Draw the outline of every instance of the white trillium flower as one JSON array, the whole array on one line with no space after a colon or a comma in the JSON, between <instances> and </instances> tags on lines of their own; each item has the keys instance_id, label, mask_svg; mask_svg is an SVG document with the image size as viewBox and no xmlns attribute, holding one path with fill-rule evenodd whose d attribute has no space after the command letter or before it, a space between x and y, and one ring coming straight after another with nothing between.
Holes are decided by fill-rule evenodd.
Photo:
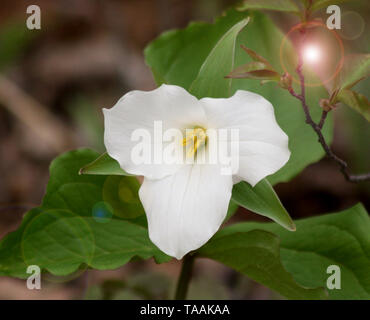
<instances>
[{"instance_id":1,"label":"white trillium flower","mask_svg":"<svg viewBox=\"0 0 370 320\"><path fill-rule=\"evenodd\" d=\"M104 141L108 154L118 161L122 169L131 174L145 176L139 192L139 196L147 216L150 240L168 255L181 259L185 254L202 246L216 233L225 219L231 195L233 184L243 180L254 186L262 179L283 167L290 157L288 146L288 137L279 126L276 121L272 104L261 96L251 92L239 90L231 97L226 99L206 98L198 99L179 86L164 85L152 91L132 91L123 96L112 109L104 109L105 127ZM164 130L174 128L183 132L187 129L193 129L194 135L200 138L193 148L193 154L207 153L213 139L207 135L207 129L239 129L239 141L238 170L232 175L222 174L222 163L176 163L172 164L160 163L136 163L132 160L131 153L137 142L132 140L132 133L137 129L145 129L153 133L155 121L162 121ZM188 139L193 137L186 136L181 147L187 144ZM151 141L152 147L157 142Z\"/></svg>"}]
</instances>

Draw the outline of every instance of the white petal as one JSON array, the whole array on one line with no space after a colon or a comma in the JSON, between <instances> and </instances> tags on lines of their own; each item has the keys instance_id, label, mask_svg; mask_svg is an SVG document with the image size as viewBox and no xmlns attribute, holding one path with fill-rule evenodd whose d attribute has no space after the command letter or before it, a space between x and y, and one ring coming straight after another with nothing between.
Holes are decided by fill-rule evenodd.
<instances>
[{"instance_id":1,"label":"white petal","mask_svg":"<svg viewBox=\"0 0 370 320\"><path fill-rule=\"evenodd\" d=\"M176 172L182 165L177 164L169 165L162 162L160 163L152 161L148 164L139 164L132 160L131 156L131 152L138 143L138 141L132 141L131 136L136 129L145 129L150 133L151 139L151 152L154 153L154 125L155 121L162 121L163 128L163 132L168 129L182 129L189 128L195 125L204 125L205 121L205 114L197 99L181 87L170 85L164 85L152 91L132 91L123 96L112 109L104 109L105 127L104 140L107 151L110 156L118 161L121 167L129 173L157 179Z\"/></svg>"},{"instance_id":2,"label":"white petal","mask_svg":"<svg viewBox=\"0 0 370 320\"><path fill-rule=\"evenodd\" d=\"M239 90L231 97L227 99L222 99L204 98L200 100L205 110L210 127L216 128L235 129L239 129L239 168L236 174L244 180L248 182L253 186L266 176L274 173L284 166L289 159L290 153L288 146L288 137L280 127L276 121L273 107L270 102L261 96L251 92Z\"/></svg>"},{"instance_id":3,"label":"white petal","mask_svg":"<svg viewBox=\"0 0 370 320\"><path fill-rule=\"evenodd\" d=\"M145 179L139 191L139 195L147 215L150 239L165 253L180 260L187 252L197 249L207 242L217 231L226 216L232 188L232 177L228 175L220 175L220 166L212 165L187 165L171 176L158 180Z\"/></svg>"}]
</instances>

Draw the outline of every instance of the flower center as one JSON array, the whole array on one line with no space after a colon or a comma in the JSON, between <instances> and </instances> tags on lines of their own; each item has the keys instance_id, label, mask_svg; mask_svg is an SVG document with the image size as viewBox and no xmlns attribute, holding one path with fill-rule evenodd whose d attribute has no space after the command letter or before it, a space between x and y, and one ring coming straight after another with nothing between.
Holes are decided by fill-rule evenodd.
<instances>
[{"instance_id":1,"label":"flower center","mask_svg":"<svg viewBox=\"0 0 370 320\"><path fill-rule=\"evenodd\" d=\"M186 129L186 136L183 140L183 146L187 147L186 148L186 155L188 158L192 158L196 156L197 150L206 144L207 140L206 130L204 128L200 127L196 127L192 129Z\"/></svg>"}]
</instances>

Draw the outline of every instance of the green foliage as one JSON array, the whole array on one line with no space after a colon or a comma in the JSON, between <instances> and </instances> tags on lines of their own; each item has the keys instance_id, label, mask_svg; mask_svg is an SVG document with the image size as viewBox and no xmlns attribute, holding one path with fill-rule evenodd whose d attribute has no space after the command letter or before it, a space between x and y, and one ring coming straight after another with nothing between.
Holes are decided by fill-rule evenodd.
<instances>
[{"instance_id":1,"label":"green foliage","mask_svg":"<svg viewBox=\"0 0 370 320\"><path fill-rule=\"evenodd\" d=\"M267 179L262 179L253 189L247 182L240 182L233 187L232 194L232 200L236 203L249 210L267 217L273 220L285 228L291 231L295 231L295 226L293 222L271 185Z\"/></svg>"},{"instance_id":2,"label":"green foliage","mask_svg":"<svg viewBox=\"0 0 370 320\"><path fill-rule=\"evenodd\" d=\"M206 257L220 262L242 273L247 275L254 280L265 285L286 297L293 299L326 299L325 291L321 288L313 289L308 289L301 286L296 283L293 278L284 268L280 261L279 244L279 238L268 232L257 230L247 232L242 232L227 234L222 233L213 239L198 251L200 257Z\"/></svg>"},{"instance_id":3,"label":"green foliage","mask_svg":"<svg viewBox=\"0 0 370 320\"><path fill-rule=\"evenodd\" d=\"M349 89L353 87L357 83L370 75L370 54L352 54L345 57L343 66L339 76L340 80L340 87L345 89Z\"/></svg>"},{"instance_id":4,"label":"green foliage","mask_svg":"<svg viewBox=\"0 0 370 320\"><path fill-rule=\"evenodd\" d=\"M268 178L272 184L289 180L311 163L320 159L324 154L312 129L304 124L304 115L300 105L288 92L277 87L275 83L268 83L262 86L257 81L248 79L224 79L233 69L226 70L217 66L225 65L230 66L230 57L222 57L222 53L230 49L223 48L222 45L233 45L232 41L221 41L224 35L241 21L245 20L251 14L244 12L238 12L231 10L217 20L214 24L200 23L192 23L186 29L167 32L152 42L145 50L145 55L147 63L151 68L158 84L165 82L181 86L189 90L202 69L202 78L204 83L212 84L212 91L198 89L196 93L198 97L211 96L219 98L221 94L227 97L226 93L231 81L231 95L239 89L243 89L261 94L273 104L278 123L289 136L289 147L292 154L288 163L278 172ZM246 64L247 57L239 45L244 44L252 50L267 59L274 69L282 73L279 53L282 40L284 35L267 17L260 13L254 12L247 26L239 33L234 50L234 65L238 66ZM327 95L323 88L309 88L307 94L308 100L313 118L317 121L322 113L318 103L320 98ZM329 116L322 132L329 143L332 136L332 124ZM215 50L220 51L218 65L213 68L216 70L210 70L208 56L216 54ZM206 65L208 72L203 71ZM217 89L213 85L217 83Z\"/></svg>"},{"instance_id":5,"label":"green foliage","mask_svg":"<svg viewBox=\"0 0 370 320\"><path fill-rule=\"evenodd\" d=\"M149 239L143 209L137 197L139 185L135 177L114 177L113 184L109 181L112 177L96 176L89 175L85 176L78 175L79 168L97 158L97 153L87 149L83 149L63 154L52 162L50 169L50 179L44 199L41 206L28 212L18 230L7 235L0 243L0 275L5 275L25 278L28 265L35 264L55 275L67 275L84 266L99 269L114 269L128 262L134 257L146 259L154 257L159 261L165 261L169 258L158 250ZM122 187L129 191L132 198L119 194ZM118 194L116 198L106 198L104 193L113 194ZM120 179L118 187L116 179ZM121 211L116 210L118 205Z\"/></svg>"},{"instance_id":6,"label":"green foliage","mask_svg":"<svg viewBox=\"0 0 370 320\"><path fill-rule=\"evenodd\" d=\"M84 175L88 174L95 175L130 175L124 171L116 160L112 158L105 152L100 156L89 164L85 164L80 170L79 173Z\"/></svg>"},{"instance_id":7,"label":"green foliage","mask_svg":"<svg viewBox=\"0 0 370 320\"><path fill-rule=\"evenodd\" d=\"M252 278L262 282L267 286L288 297L279 287L273 288L274 283L263 282L244 267L254 263L265 269L268 262L262 257L259 263L255 262L255 257L245 254L244 258L232 258L243 254L241 249L232 249L232 242L236 243L235 237L240 237L239 248L247 247L249 243L244 238L252 238L253 230L258 229L275 234L281 238L280 251L281 260L285 269L291 274L299 285L306 287L326 287L326 281L329 276L326 272L328 265L339 265L341 272L341 290L328 290L330 299L370 299L370 219L363 205L359 204L349 209L335 214L329 214L296 221L297 231L293 233L287 231L272 223L240 223L225 228L216 235L201 251L203 255L224 263L237 270L247 274ZM219 241L226 247L230 247L234 254L221 249L217 249Z\"/></svg>"},{"instance_id":8,"label":"green foliage","mask_svg":"<svg viewBox=\"0 0 370 320\"><path fill-rule=\"evenodd\" d=\"M342 102L358 112L366 119L370 122L370 104L368 99L364 95L351 89L361 81L370 76L370 54L353 54L347 56L344 61L343 67L336 80L336 88L333 94L333 98L334 102Z\"/></svg>"},{"instance_id":9,"label":"green foliage","mask_svg":"<svg viewBox=\"0 0 370 320\"><path fill-rule=\"evenodd\" d=\"M331 5L338 5L341 3L351 1L349 0L313 0L312 3L313 3L311 7L310 6L310 11L313 12L327 7ZM306 0L305 0L305 2L309 2Z\"/></svg>"},{"instance_id":10,"label":"green foliage","mask_svg":"<svg viewBox=\"0 0 370 320\"><path fill-rule=\"evenodd\" d=\"M222 36L212 49L203 63L198 74L192 83L189 89L190 93L199 98L206 97L226 97L231 95L231 79L225 79L224 76L234 67L234 53L237 34L247 25L249 19L244 19L234 25Z\"/></svg>"},{"instance_id":11,"label":"green foliage","mask_svg":"<svg viewBox=\"0 0 370 320\"><path fill-rule=\"evenodd\" d=\"M359 173L369 171L370 148L364 148L370 140L369 122L359 113L350 108L340 107L335 111L343 122L341 125L342 129L346 131L347 137L351 142L349 146L349 154L351 154L351 163L352 171ZM370 78L368 78L358 84L356 89L360 92L366 92L366 91L370 85ZM369 196L370 190L367 183L360 183L357 187Z\"/></svg>"},{"instance_id":12,"label":"green foliage","mask_svg":"<svg viewBox=\"0 0 370 320\"><path fill-rule=\"evenodd\" d=\"M252 50L242 45L242 49L250 56L253 61L238 67L232 71L227 75L227 78L241 79L243 78L252 79L256 79L261 80L261 84L267 83L269 81L274 81L279 82L281 77L279 73L274 70L274 69L267 60Z\"/></svg>"},{"instance_id":13,"label":"green foliage","mask_svg":"<svg viewBox=\"0 0 370 320\"><path fill-rule=\"evenodd\" d=\"M264 79L272 77L275 75L279 76L278 74L273 72L273 71L268 70L266 65L263 63L254 61L247 64L241 66L237 68L231 72L229 74L227 77L234 78L241 78L260 79Z\"/></svg>"},{"instance_id":14,"label":"green foliage","mask_svg":"<svg viewBox=\"0 0 370 320\"><path fill-rule=\"evenodd\" d=\"M295 0L244 0L238 7L239 10L246 10L250 9L259 10L270 10L287 12L294 13L299 13L299 8L294 1Z\"/></svg>"},{"instance_id":15,"label":"green foliage","mask_svg":"<svg viewBox=\"0 0 370 320\"><path fill-rule=\"evenodd\" d=\"M294 0L245 0L238 6L238 10L267 10L280 11L294 14L299 15L303 18L304 16L303 11L305 9L311 13L327 7L331 5L337 5L341 3L351 1L349 0L311 0L313 1L305 0L301 0L304 8L299 8L303 6L298 6Z\"/></svg>"},{"instance_id":16,"label":"green foliage","mask_svg":"<svg viewBox=\"0 0 370 320\"><path fill-rule=\"evenodd\" d=\"M239 207L238 204L237 204L231 199L229 203L227 214L225 220L226 221L228 221L237 211Z\"/></svg>"},{"instance_id":17,"label":"green foliage","mask_svg":"<svg viewBox=\"0 0 370 320\"><path fill-rule=\"evenodd\" d=\"M192 22L186 29L180 30L175 30L164 32L147 47L144 52L146 61L152 71L158 85L164 83L179 85L188 90L192 83L199 73L202 65L218 42L229 29L242 20L249 17L244 14L232 14L218 19L215 25L202 22ZM229 81L224 80L226 87ZM226 74L221 75L222 79Z\"/></svg>"},{"instance_id":18,"label":"green foliage","mask_svg":"<svg viewBox=\"0 0 370 320\"><path fill-rule=\"evenodd\" d=\"M370 122L370 103L368 99L363 95L359 93L352 90L346 89L342 89L338 94L337 99L350 107L358 112L366 119Z\"/></svg>"}]
</instances>

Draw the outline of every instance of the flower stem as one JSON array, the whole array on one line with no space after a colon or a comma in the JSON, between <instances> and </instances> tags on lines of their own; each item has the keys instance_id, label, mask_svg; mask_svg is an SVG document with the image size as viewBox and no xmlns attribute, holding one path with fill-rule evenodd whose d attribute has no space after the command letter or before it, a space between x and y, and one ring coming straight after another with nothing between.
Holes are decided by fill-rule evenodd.
<instances>
[{"instance_id":1,"label":"flower stem","mask_svg":"<svg viewBox=\"0 0 370 320\"><path fill-rule=\"evenodd\" d=\"M189 255L189 254L184 257L183 261L180 275L178 281L175 296L175 300L185 300L192 275L193 266L195 258L194 255Z\"/></svg>"}]
</instances>

